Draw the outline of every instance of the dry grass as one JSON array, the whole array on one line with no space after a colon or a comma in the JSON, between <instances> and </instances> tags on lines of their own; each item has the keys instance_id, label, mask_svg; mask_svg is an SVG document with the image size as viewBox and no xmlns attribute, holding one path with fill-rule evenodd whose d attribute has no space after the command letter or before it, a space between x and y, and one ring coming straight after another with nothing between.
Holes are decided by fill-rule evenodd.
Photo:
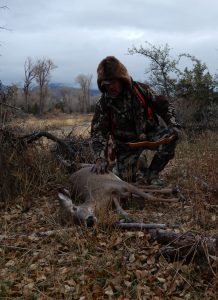
<instances>
[{"instance_id":1,"label":"dry grass","mask_svg":"<svg viewBox=\"0 0 218 300\"><path fill-rule=\"evenodd\" d=\"M104 221L95 228L87 229L74 226L68 231L45 236L33 236L34 233L65 228L59 223L58 212L57 188L66 182L67 176L50 156L44 143L37 143L37 147L31 147L28 151L28 163L34 166L38 180L32 178L28 172L21 168L25 183L16 198L0 212L0 299L95 299L152 299L156 300L167 299L216 299L217 293L217 259L207 256L208 262L203 256L201 262L193 262L187 265L180 262L168 263L162 256L158 263L155 259L155 255L160 247L157 243L152 241L146 233L129 231L122 232L110 227L116 216L112 213L105 217ZM218 159L217 142L217 134L206 133L190 140L186 139L178 145L176 157L162 175L171 182L179 186L187 202L170 205L147 205L145 209L139 211L136 206L129 209L129 213L146 222L168 223L169 228L176 224L181 231L193 230L200 235L212 235L217 233L217 163ZM38 185L34 188L34 182ZM27 202L31 205L25 206Z\"/></svg>"},{"instance_id":2,"label":"dry grass","mask_svg":"<svg viewBox=\"0 0 218 300\"><path fill-rule=\"evenodd\" d=\"M186 198L191 203L192 217L195 221L196 229L199 227L206 230L210 228L213 223L217 229L218 220L216 215L218 202L217 203L218 195L218 135L214 132L203 132L205 133L192 138L184 138L182 143L178 145L176 157L174 161L172 161L170 168L167 169L165 174L171 182L176 184L181 187Z\"/></svg>"},{"instance_id":3,"label":"dry grass","mask_svg":"<svg viewBox=\"0 0 218 300\"><path fill-rule=\"evenodd\" d=\"M76 125L86 125L90 123L92 116L91 114L71 114L71 115L58 112L56 113L53 112L52 114L47 113L47 114L40 118L34 117L34 116L26 118L27 119L21 119L17 118L10 122L10 127L13 127L18 128L23 132L27 132L47 130L59 130L64 129L67 127L72 127Z\"/></svg>"}]
</instances>

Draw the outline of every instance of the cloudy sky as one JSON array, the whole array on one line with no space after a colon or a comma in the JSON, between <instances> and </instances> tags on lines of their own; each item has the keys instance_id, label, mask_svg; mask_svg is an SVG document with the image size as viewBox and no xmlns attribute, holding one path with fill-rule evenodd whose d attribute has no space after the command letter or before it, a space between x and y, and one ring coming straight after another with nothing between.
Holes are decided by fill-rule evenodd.
<instances>
[{"instance_id":1,"label":"cloudy sky","mask_svg":"<svg viewBox=\"0 0 218 300\"><path fill-rule=\"evenodd\" d=\"M139 80L145 80L145 69L148 61L140 55L127 55L128 49L134 45L138 47L147 41L157 46L168 43L172 50L172 56L185 52L192 54L206 63L212 74L218 70L218 0L212 0L76 0L0 0L0 7L6 5L8 9L0 9L0 26L8 29L0 31L0 79L4 84L16 83L22 85L24 76L24 63L27 57L31 57L34 61L38 58L50 58L59 67L52 71L52 82L74 84L75 78L78 74L93 74L93 86L96 87L96 68L101 59L109 55L114 55L124 63L134 79Z\"/></svg>"}]
</instances>

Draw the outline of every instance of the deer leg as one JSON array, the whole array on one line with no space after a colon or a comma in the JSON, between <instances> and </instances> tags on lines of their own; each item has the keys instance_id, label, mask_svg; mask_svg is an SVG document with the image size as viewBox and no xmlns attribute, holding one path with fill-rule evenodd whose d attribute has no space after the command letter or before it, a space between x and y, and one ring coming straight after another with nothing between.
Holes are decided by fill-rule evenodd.
<instances>
[{"instance_id":1,"label":"deer leg","mask_svg":"<svg viewBox=\"0 0 218 300\"><path fill-rule=\"evenodd\" d=\"M123 209L120 204L119 197L117 195L113 194L112 195L111 200L112 198L112 203L114 203L117 213L123 218L128 221L131 221L131 218L130 218L128 213L124 210Z\"/></svg>"},{"instance_id":2,"label":"deer leg","mask_svg":"<svg viewBox=\"0 0 218 300\"><path fill-rule=\"evenodd\" d=\"M176 198L166 198L156 197L147 193L146 194L144 197L144 199L152 201L168 202L172 202L173 203L178 202L178 199Z\"/></svg>"},{"instance_id":3,"label":"deer leg","mask_svg":"<svg viewBox=\"0 0 218 300\"><path fill-rule=\"evenodd\" d=\"M145 192L142 190L132 185L129 185L129 191L133 194L135 194L147 200L153 201L170 202L178 202L178 199L176 198L164 198L156 197L152 195L149 193Z\"/></svg>"},{"instance_id":4,"label":"deer leg","mask_svg":"<svg viewBox=\"0 0 218 300\"><path fill-rule=\"evenodd\" d=\"M153 196L151 193L151 191L147 192L131 184L128 184L124 182L121 182L121 183L117 189L117 190L121 196L135 195L145 199L146 200L152 201L167 202L178 202L178 198L164 198ZM155 192L160 190L156 189Z\"/></svg>"}]
</instances>

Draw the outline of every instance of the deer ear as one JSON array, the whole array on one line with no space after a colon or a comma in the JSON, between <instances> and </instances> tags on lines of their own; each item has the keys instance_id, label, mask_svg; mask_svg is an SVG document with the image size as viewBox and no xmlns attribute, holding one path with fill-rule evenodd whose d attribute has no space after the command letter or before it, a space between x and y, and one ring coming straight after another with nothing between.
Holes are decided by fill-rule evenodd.
<instances>
[{"instance_id":1,"label":"deer ear","mask_svg":"<svg viewBox=\"0 0 218 300\"><path fill-rule=\"evenodd\" d=\"M59 192L58 195L59 200L64 201L68 201L72 202L70 197L69 197L65 194L64 194L61 192Z\"/></svg>"},{"instance_id":2,"label":"deer ear","mask_svg":"<svg viewBox=\"0 0 218 300\"><path fill-rule=\"evenodd\" d=\"M77 208L72 202L71 198L64 194L60 192L58 194L59 201L60 203L66 210L71 211L76 211L77 209Z\"/></svg>"}]
</instances>

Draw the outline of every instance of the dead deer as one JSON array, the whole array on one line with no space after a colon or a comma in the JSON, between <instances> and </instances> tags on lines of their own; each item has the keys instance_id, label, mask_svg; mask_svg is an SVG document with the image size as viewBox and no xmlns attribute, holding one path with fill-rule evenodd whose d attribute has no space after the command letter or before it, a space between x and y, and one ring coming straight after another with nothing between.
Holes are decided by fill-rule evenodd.
<instances>
[{"instance_id":1,"label":"dead deer","mask_svg":"<svg viewBox=\"0 0 218 300\"><path fill-rule=\"evenodd\" d=\"M70 178L71 192L65 190L58 194L62 213L67 220L76 223L84 223L89 227L95 224L99 215L105 213L105 216L111 206L114 205L118 214L119 214L123 217L128 219L128 213L123 210L120 204L120 199L127 199L130 194L134 195L150 201L161 201L174 202L178 200L174 198L157 198L150 193L154 192L166 194L172 192L172 189L153 190L149 190L146 192L139 188L122 180L112 172L98 175L91 172L91 166L86 166L72 174ZM71 197L76 197L80 200L82 204L78 205L73 204Z\"/></svg>"}]
</instances>

